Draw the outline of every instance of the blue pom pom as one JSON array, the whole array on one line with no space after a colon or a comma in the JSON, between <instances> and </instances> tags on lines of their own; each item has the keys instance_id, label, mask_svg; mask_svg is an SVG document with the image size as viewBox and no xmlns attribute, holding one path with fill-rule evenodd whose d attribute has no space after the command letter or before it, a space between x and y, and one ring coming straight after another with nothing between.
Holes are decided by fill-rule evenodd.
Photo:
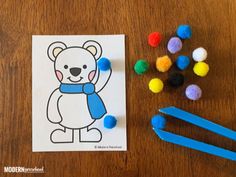
<instances>
[{"instance_id":1,"label":"blue pom pom","mask_svg":"<svg viewBox=\"0 0 236 177\"><path fill-rule=\"evenodd\" d=\"M104 119L104 127L110 129L114 128L116 126L117 120L114 116L110 115L107 115Z\"/></svg>"},{"instance_id":2,"label":"blue pom pom","mask_svg":"<svg viewBox=\"0 0 236 177\"><path fill-rule=\"evenodd\" d=\"M163 116L159 115L156 115L152 117L151 122L152 126L155 128L160 129L164 129L166 125L166 120Z\"/></svg>"},{"instance_id":3,"label":"blue pom pom","mask_svg":"<svg viewBox=\"0 0 236 177\"><path fill-rule=\"evenodd\" d=\"M190 61L189 57L185 56L178 56L178 57L176 61L176 65L180 70L184 70L189 66L190 62Z\"/></svg>"},{"instance_id":4,"label":"blue pom pom","mask_svg":"<svg viewBox=\"0 0 236 177\"><path fill-rule=\"evenodd\" d=\"M177 30L177 35L182 39L190 39L192 35L192 31L190 26L188 25L180 25Z\"/></svg>"},{"instance_id":5,"label":"blue pom pom","mask_svg":"<svg viewBox=\"0 0 236 177\"><path fill-rule=\"evenodd\" d=\"M104 57L100 59L99 58L98 64L98 68L102 71L106 71L110 69L111 67L111 63L109 59Z\"/></svg>"}]
</instances>

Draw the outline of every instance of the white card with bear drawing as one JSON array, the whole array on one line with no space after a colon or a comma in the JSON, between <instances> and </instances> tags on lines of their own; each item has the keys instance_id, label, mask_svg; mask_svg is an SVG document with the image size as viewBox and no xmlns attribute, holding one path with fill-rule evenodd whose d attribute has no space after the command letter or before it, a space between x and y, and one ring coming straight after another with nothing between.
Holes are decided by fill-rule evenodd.
<instances>
[{"instance_id":1,"label":"white card with bear drawing","mask_svg":"<svg viewBox=\"0 0 236 177\"><path fill-rule=\"evenodd\" d=\"M32 38L32 147L34 152L49 151L123 151L127 150L126 124L126 99L125 76L125 35L33 35ZM115 122L114 117L116 118L116 126L112 128L104 128L104 118L111 118L113 115L113 119L107 119L114 126ZM105 58L106 63L100 62Z\"/></svg>"}]
</instances>

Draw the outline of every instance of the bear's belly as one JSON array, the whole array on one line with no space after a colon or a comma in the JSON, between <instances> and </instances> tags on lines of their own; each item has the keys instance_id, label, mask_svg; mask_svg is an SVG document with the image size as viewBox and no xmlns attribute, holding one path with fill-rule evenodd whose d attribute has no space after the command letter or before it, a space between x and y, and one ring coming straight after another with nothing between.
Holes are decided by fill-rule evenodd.
<instances>
[{"instance_id":1,"label":"bear's belly","mask_svg":"<svg viewBox=\"0 0 236 177\"><path fill-rule=\"evenodd\" d=\"M62 121L60 124L63 126L76 129L85 127L91 124L91 123L95 120L91 118L88 108L87 103L87 96L84 94L63 94L58 103L59 111L62 117Z\"/></svg>"}]
</instances>

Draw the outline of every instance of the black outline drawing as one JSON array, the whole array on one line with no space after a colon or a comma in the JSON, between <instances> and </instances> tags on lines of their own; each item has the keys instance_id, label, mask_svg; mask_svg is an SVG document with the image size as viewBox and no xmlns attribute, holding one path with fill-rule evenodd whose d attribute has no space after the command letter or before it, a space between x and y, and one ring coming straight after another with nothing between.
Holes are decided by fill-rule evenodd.
<instances>
[{"instance_id":1,"label":"black outline drawing","mask_svg":"<svg viewBox=\"0 0 236 177\"><path fill-rule=\"evenodd\" d=\"M99 140L97 141L82 141L81 138L81 129L79 129L79 142L84 142L89 143L100 142L102 139L102 135L101 131L97 128L93 128L89 129L88 125L87 128L87 132L91 130L96 129L100 134L101 135Z\"/></svg>"},{"instance_id":2,"label":"black outline drawing","mask_svg":"<svg viewBox=\"0 0 236 177\"><path fill-rule=\"evenodd\" d=\"M50 60L54 62L54 61L56 58L54 60L49 56L51 55L49 51L50 48L53 44L58 43L62 43L60 44L64 45L65 49L67 48L67 45L64 43L60 41L56 41L52 43L51 43L48 48L47 50L47 54ZM60 52L64 51L62 50L65 50L61 47L57 47L63 49L58 53L57 57L60 53ZM54 47L53 52L55 49Z\"/></svg>"},{"instance_id":3,"label":"black outline drawing","mask_svg":"<svg viewBox=\"0 0 236 177\"><path fill-rule=\"evenodd\" d=\"M47 105L46 112L48 121L54 124L58 124L64 128L65 129L56 129L51 132L50 137L50 141L53 143L73 143L74 141L74 132L75 130L79 130L79 142L92 143L100 142L102 139L102 132L97 128L89 128L91 125L95 123L97 119L93 119L90 112L88 104L88 97L86 98L87 102L87 106L89 113L91 117L94 121L88 125L83 127L77 128L73 128L67 127L61 124L63 118L60 112L59 106L59 102L60 100L64 95L64 93L59 93L62 94L58 97L57 102L57 110L61 119L61 121L57 122L53 122L50 120L48 111L49 107L49 103L52 96L55 92L59 90L59 88L56 88L50 95L48 101L47 100ZM58 56L59 56L61 52L72 48L79 48L87 51L91 53L94 58L95 61L99 60L103 53L101 45L96 41L92 40L87 40L89 41L85 41L82 47L78 46L67 47L68 46L67 45L60 41L57 41L50 44L47 51L48 56L50 60L52 60L54 63L54 71L56 71L55 61ZM63 132L66 132L66 129L68 129L72 131L72 139L71 141L61 142L54 142L52 139L52 135L54 132L59 130ZM99 140L95 141L85 141L81 140L81 130L86 128L87 132L88 132L91 130L96 130L100 133L101 137ZM49 50L52 45L56 43L60 43L66 47L67 48L62 49L57 55L54 60L53 60L50 58L51 54L49 54ZM97 84L101 73L96 65L94 70L96 72L93 79L89 82L94 84L96 90L96 84ZM87 42L95 42L99 47L101 51L100 54L97 58L95 56L98 54L98 50L96 46L94 45L90 45L85 48L84 47ZM112 73L112 69L110 67L110 73L106 81L102 87L97 91L96 91L97 95L108 83L111 77ZM96 53L94 54L88 50L87 49L88 47L92 47L90 46L95 47L96 51ZM105 113L98 119L100 119L107 113L106 106L105 107ZM73 93L65 93L68 94L75 94ZM105 105L102 99L101 100L104 105ZM95 83L92 82L96 79ZM100 98L101 98L99 95L97 96ZM80 94L82 93L77 93Z\"/></svg>"},{"instance_id":4,"label":"black outline drawing","mask_svg":"<svg viewBox=\"0 0 236 177\"><path fill-rule=\"evenodd\" d=\"M101 51L100 55L96 58L94 59L98 60L102 55L103 51L101 46L97 41L93 40L89 40L85 42L84 43L82 47L84 50L85 48L85 47L84 47L86 43L91 42L97 43ZM97 55L98 50L97 49L95 45L96 53L97 54L93 54L89 51L93 56ZM94 45L90 45L86 47L86 49L89 47L93 46ZM87 51L88 51L89 50L87 50Z\"/></svg>"},{"instance_id":5,"label":"black outline drawing","mask_svg":"<svg viewBox=\"0 0 236 177\"><path fill-rule=\"evenodd\" d=\"M71 140L72 141L65 141L59 142L55 142L52 140L52 136L55 131L61 131L65 133L68 128L64 127L63 126L64 130L60 129L56 129L51 132L50 137L50 141L53 143L73 143L74 141L74 129L68 129L71 130L72 135Z\"/></svg>"}]
</instances>

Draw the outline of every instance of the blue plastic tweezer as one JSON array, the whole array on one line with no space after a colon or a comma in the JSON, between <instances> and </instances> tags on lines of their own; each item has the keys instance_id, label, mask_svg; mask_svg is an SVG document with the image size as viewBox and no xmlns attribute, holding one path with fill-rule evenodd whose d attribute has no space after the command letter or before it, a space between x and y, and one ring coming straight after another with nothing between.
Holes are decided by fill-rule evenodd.
<instances>
[{"instance_id":1,"label":"blue plastic tweezer","mask_svg":"<svg viewBox=\"0 0 236 177\"><path fill-rule=\"evenodd\" d=\"M236 161L236 152L235 152L225 149L209 144L192 139L182 136L169 132L165 131L162 129L153 127L153 129L160 139L164 140L164 141L172 143L189 148L204 152L210 154L218 156L235 161ZM175 107L167 107L165 108L161 108L159 111L162 113L173 117L184 121L205 129L225 137L233 140L236 141L236 132L217 124L200 117Z\"/></svg>"}]
</instances>

